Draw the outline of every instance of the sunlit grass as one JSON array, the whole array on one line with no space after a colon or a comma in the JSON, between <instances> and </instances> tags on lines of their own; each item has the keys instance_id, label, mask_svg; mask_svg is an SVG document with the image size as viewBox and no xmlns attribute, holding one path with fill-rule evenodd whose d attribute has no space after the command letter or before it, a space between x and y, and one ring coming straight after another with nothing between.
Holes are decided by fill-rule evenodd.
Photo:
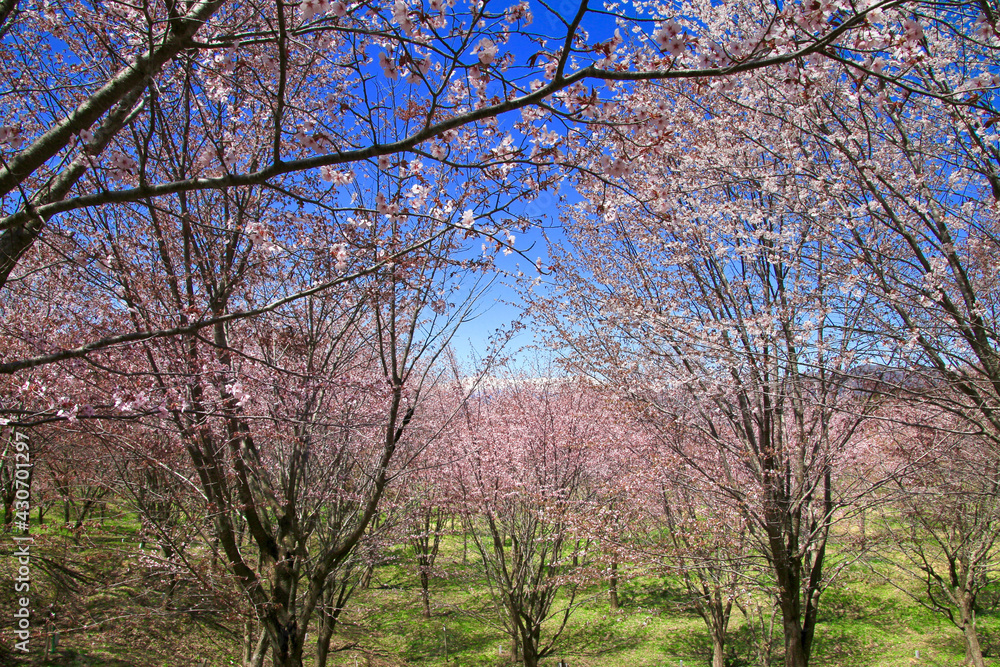
<instances>
[{"instance_id":1,"label":"sunlit grass","mask_svg":"<svg viewBox=\"0 0 1000 667\"><path fill-rule=\"evenodd\" d=\"M34 526L32 606L39 620L50 603L59 605L63 630L56 654L41 662L42 632L31 641L37 665L177 666L195 664L206 658L209 665L239 664L241 627L238 612L217 599L208 604L193 577L184 578L171 605L165 605L165 580L145 570L138 561L138 520L121 511L109 511L76 537L50 514L45 526ZM511 664L510 647L479 569L476 552L457 535L446 537L437 565L442 575L432 579L432 619L423 618L413 554L408 547L395 547L374 570L370 586L355 593L333 639L329 664L345 667L404 665L490 667ZM963 663L964 651L960 631L885 580L899 574L890 554L848 566L820 601L820 622L811 664L821 667L956 667ZM702 619L684 605L681 583L669 578L646 576L619 583L620 610L611 611L606 586L600 582L585 589L556 652L541 663L553 667L562 659L572 667L636 666L642 667L696 667L710 664L710 642ZM1000 666L1000 587L993 586L982 596L978 620L988 665ZM747 628L739 612L733 611L727 654L727 667L756 666ZM0 555L0 578L12 580L9 541ZM13 609L12 586L0 589L0 604ZM306 647L307 665L312 665L312 637ZM209 610L200 612L183 611L186 604ZM773 664L780 665L781 648L776 646ZM916 594L920 589L913 581L903 585ZM774 633L780 645L780 617Z\"/></svg>"}]
</instances>

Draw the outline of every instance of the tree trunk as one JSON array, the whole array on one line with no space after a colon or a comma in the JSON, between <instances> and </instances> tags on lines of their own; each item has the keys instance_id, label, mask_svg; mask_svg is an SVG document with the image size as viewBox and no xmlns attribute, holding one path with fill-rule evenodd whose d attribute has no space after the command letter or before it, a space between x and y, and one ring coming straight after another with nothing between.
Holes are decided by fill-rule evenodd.
<instances>
[{"instance_id":1,"label":"tree trunk","mask_svg":"<svg viewBox=\"0 0 1000 667\"><path fill-rule=\"evenodd\" d=\"M522 645L520 631L516 612L512 610L510 611L512 628L511 637L511 653L512 665L522 661Z\"/></svg>"},{"instance_id":2,"label":"tree trunk","mask_svg":"<svg viewBox=\"0 0 1000 667\"><path fill-rule=\"evenodd\" d=\"M773 521L773 529L769 524L768 535L772 565L778 585L778 594L782 616L785 642L784 667L808 667L818 615L818 603L821 579L825 558L826 533L829 529L828 517L821 536L816 538L815 546L810 558L806 559L787 548L786 542L798 541L789 537L798 534L790 517L778 514ZM828 470L824 478L824 502L826 517L830 516L832 505L830 475Z\"/></svg>"},{"instance_id":3,"label":"tree trunk","mask_svg":"<svg viewBox=\"0 0 1000 667\"><path fill-rule=\"evenodd\" d=\"M618 564L615 560L611 565L611 575L609 579L609 589L610 609L613 611L618 611L620 604L618 596Z\"/></svg>"},{"instance_id":4,"label":"tree trunk","mask_svg":"<svg viewBox=\"0 0 1000 667\"><path fill-rule=\"evenodd\" d=\"M860 542L859 545L861 550L864 550L867 545L866 526L866 513L864 508L862 507L859 513Z\"/></svg>"},{"instance_id":5,"label":"tree trunk","mask_svg":"<svg viewBox=\"0 0 1000 667\"><path fill-rule=\"evenodd\" d=\"M13 464L5 465L5 470L1 471L7 474L9 466L10 473L9 486L6 484L7 479L2 480L5 482L3 498L4 508L4 524L5 532L11 532L14 518L14 503L16 499L16 485L14 479L14 468Z\"/></svg>"},{"instance_id":6,"label":"tree trunk","mask_svg":"<svg viewBox=\"0 0 1000 667\"><path fill-rule=\"evenodd\" d=\"M82 527L91 511L95 506L95 501L91 499L87 499L82 501L77 510L76 520L74 526L74 530L78 530Z\"/></svg>"},{"instance_id":7,"label":"tree trunk","mask_svg":"<svg viewBox=\"0 0 1000 667\"><path fill-rule=\"evenodd\" d=\"M318 630L316 660L316 667L326 667L331 640L336 627L337 618L325 613L321 617L320 626Z\"/></svg>"},{"instance_id":8,"label":"tree trunk","mask_svg":"<svg viewBox=\"0 0 1000 667\"><path fill-rule=\"evenodd\" d=\"M961 627L963 633L966 652L965 660L965 664L974 667L985 667L985 663L975 624L974 612L967 600L963 600L962 608L960 609Z\"/></svg>"},{"instance_id":9,"label":"tree trunk","mask_svg":"<svg viewBox=\"0 0 1000 667\"><path fill-rule=\"evenodd\" d=\"M712 640L713 648L712 667L725 667L724 644L724 638L720 637L715 633L713 633Z\"/></svg>"},{"instance_id":10,"label":"tree trunk","mask_svg":"<svg viewBox=\"0 0 1000 667\"><path fill-rule=\"evenodd\" d=\"M298 612L295 607L297 579L299 575L294 556L286 552L279 552L278 557L273 565L271 598L270 603L273 607L266 610L266 615L262 620L271 636L273 667L302 667L304 644L304 632L308 623L308 617L303 620L303 627L299 626Z\"/></svg>"},{"instance_id":11,"label":"tree trunk","mask_svg":"<svg viewBox=\"0 0 1000 667\"><path fill-rule=\"evenodd\" d=\"M777 596L781 612L785 652L784 667L808 667L808 647L803 629L803 611L801 601L801 560L790 554L786 548L784 539L786 530L781 524L789 519L779 514L769 518L768 534L770 551L769 557L777 583Z\"/></svg>"},{"instance_id":12,"label":"tree trunk","mask_svg":"<svg viewBox=\"0 0 1000 667\"><path fill-rule=\"evenodd\" d=\"M430 619L432 615L429 599L429 576L426 570L422 566L421 568L420 575L421 593L423 612L423 617L426 619Z\"/></svg>"},{"instance_id":13,"label":"tree trunk","mask_svg":"<svg viewBox=\"0 0 1000 667\"><path fill-rule=\"evenodd\" d=\"M350 584L350 577L352 566L348 565L346 571L340 572L340 580L329 582L323 593L323 601L319 609L320 613L316 654L316 667L325 667L329 657L331 640L336 629L339 618L354 590L354 586Z\"/></svg>"},{"instance_id":14,"label":"tree trunk","mask_svg":"<svg viewBox=\"0 0 1000 667\"><path fill-rule=\"evenodd\" d=\"M798 619L785 619L784 623L785 643L785 652L784 667L808 667L808 657L803 644L803 634Z\"/></svg>"},{"instance_id":15,"label":"tree trunk","mask_svg":"<svg viewBox=\"0 0 1000 667\"><path fill-rule=\"evenodd\" d=\"M283 627L279 628L279 641L276 645L272 646L272 660L273 667L303 667L303 647L293 620L291 627Z\"/></svg>"},{"instance_id":16,"label":"tree trunk","mask_svg":"<svg viewBox=\"0 0 1000 667\"><path fill-rule=\"evenodd\" d=\"M259 633L255 642L254 637L256 624L249 618L245 621L244 634L244 654L243 661L244 667L262 667L268 651L269 644L266 630L262 629Z\"/></svg>"},{"instance_id":17,"label":"tree trunk","mask_svg":"<svg viewBox=\"0 0 1000 667\"><path fill-rule=\"evenodd\" d=\"M244 667L249 667L253 654L255 644L254 639L255 629L253 619L248 615L244 615L243 628L243 661Z\"/></svg>"},{"instance_id":18,"label":"tree trunk","mask_svg":"<svg viewBox=\"0 0 1000 667\"><path fill-rule=\"evenodd\" d=\"M712 667L725 667L725 660L724 651L730 617L734 601L723 599L721 591L717 586L709 598L711 602L708 608L703 611L702 615L708 627L712 643Z\"/></svg>"},{"instance_id":19,"label":"tree trunk","mask_svg":"<svg viewBox=\"0 0 1000 667\"><path fill-rule=\"evenodd\" d=\"M162 609L167 610L171 609L174 596L178 583L178 575L172 569L166 592L163 599L162 605ZM174 554L174 551L169 543L161 545L161 549L164 555L164 560L170 562Z\"/></svg>"},{"instance_id":20,"label":"tree trunk","mask_svg":"<svg viewBox=\"0 0 1000 667\"><path fill-rule=\"evenodd\" d=\"M522 654L522 661L523 667L538 667L539 663L538 648L538 636L529 636L532 634L538 634L529 632L527 636L523 637L521 650Z\"/></svg>"}]
</instances>

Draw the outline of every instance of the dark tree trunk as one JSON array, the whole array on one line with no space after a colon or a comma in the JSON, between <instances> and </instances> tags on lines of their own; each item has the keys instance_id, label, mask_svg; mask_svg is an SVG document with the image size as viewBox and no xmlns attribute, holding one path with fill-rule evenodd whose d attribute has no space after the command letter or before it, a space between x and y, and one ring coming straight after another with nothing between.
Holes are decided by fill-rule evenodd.
<instances>
[{"instance_id":1,"label":"dark tree trunk","mask_svg":"<svg viewBox=\"0 0 1000 667\"><path fill-rule=\"evenodd\" d=\"M316 657L316 667L326 667L328 659L331 640L335 630L337 620L335 616L323 614L318 631Z\"/></svg>"},{"instance_id":2,"label":"dark tree trunk","mask_svg":"<svg viewBox=\"0 0 1000 667\"><path fill-rule=\"evenodd\" d=\"M610 608L612 611L616 611L620 608L620 603L618 595L618 564L615 560L611 565L611 575L609 579L609 592Z\"/></svg>"},{"instance_id":3,"label":"dark tree trunk","mask_svg":"<svg viewBox=\"0 0 1000 667\"><path fill-rule=\"evenodd\" d=\"M538 667L540 657L538 654L538 648L540 636L540 632L533 628L526 628L522 640L521 645L522 661L523 667Z\"/></svg>"},{"instance_id":4,"label":"dark tree trunk","mask_svg":"<svg viewBox=\"0 0 1000 667\"><path fill-rule=\"evenodd\" d=\"M294 619L287 625L278 627L278 640L272 647L272 661L273 667L303 667L303 646L300 640L296 623Z\"/></svg>"},{"instance_id":5,"label":"dark tree trunk","mask_svg":"<svg viewBox=\"0 0 1000 667\"><path fill-rule=\"evenodd\" d=\"M422 605L423 609L423 617L426 619L430 619L432 615L431 613L429 589L429 576L426 570L421 566L420 576Z\"/></svg>"},{"instance_id":6,"label":"dark tree trunk","mask_svg":"<svg viewBox=\"0 0 1000 667\"><path fill-rule=\"evenodd\" d=\"M785 642L785 654L784 667L808 667L808 657L803 644L803 634L802 629L797 619L789 619L784 622Z\"/></svg>"},{"instance_id":7,"label":"dark tree trunk","mask_svg":"<svg viewBox=\"0 0 1000 667\"><path fill-rule=\"evenodd\" d=\"M14 467L13 459L9 465L5 464L3 471L5 479L9 469L9 480L4 479L3 499L4 507L4 526L5 532L11 532L14 518L14 504L16 496L16 486L14 480Z\"/></svg>"}]
</instances>

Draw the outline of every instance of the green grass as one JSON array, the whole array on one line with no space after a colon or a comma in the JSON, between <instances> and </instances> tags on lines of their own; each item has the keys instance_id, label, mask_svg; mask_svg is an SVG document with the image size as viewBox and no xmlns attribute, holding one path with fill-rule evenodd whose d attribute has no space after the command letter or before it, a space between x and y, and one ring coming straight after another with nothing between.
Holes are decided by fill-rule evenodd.
<instances>
[{"instance_id":1,"label":"green grass","mask_svg":"<svg viewBox=\"0 0 1000 667\"><path fill-rule=\"evenodd\" d=\"M33 529L32 598L36 629L41 627L41 613L54 603L59 605L60 646L46 662L41 659L42 637L32 638L33 656L17 661L0 651L0 664L65 665L127 667L200 665L202 659L215 666L238 664L241 627L237 599L224 591L206 595L193 577L183 579L172 606L165 606L166 580L144 568L138 558L137 522L127 515L111 513L111 517L91 526L76 540L54 520ZM510 664L509 641L495 620L496 614L471 549L464 564L460 536L446 539L437 565L449 575L432 581L433 618L422 617L418 582L409 550L399 546L375 572L369 587L356 593L333 640L330 664L344 666L497 666ZM822 596L813 663L819 667L864 667L959 666L964 656L960 633L943 618L924 608L866 566L854 565ZM603 585L583 590L583 603L574 613L556 654L542 662L553 667L562 658L573 667L634 666L709 665L709 639L702 619L683 607L680 584L670 579L648 577L623 581L618 588L623 608L612 613ZM988 653L987 664L1000 667L1000 587L994 586L985 593L979 617L982 644ZM729 667L752 666L748 629L735 609L729 636ZM0 580L10 582L13 576L12 541L0 538ZM0 642L9 650L12 618L6 612L0 619ZM14 592L10 583L0 587L0 607L14 609ZM875 564L882 573L893 572L891 558ZM306 651L309 661L313 651L311 640ZM185 611L196 602L200 612ZM780 618L775 633L780 644Z\"/></svg>"},{"instance_id":2,"label":"green grass","mask_svg":"<svg viewBox=\"0 0 1000 667\"><path fill-rule=\"evenodd\" d=\"M341 635L379 649L374 653L387 664L442 665L508 665L496 651L500 646L509 660L507 638L489 618L492 609L487 590L477 579L474 562L462 565L459 547L445 548L440 560L451 575L434 581L432 592L434 617L428 621L421 616L416 578L406 565L406 552L400 552L396 564L379 568L374 588L358 593ZM821 599L820 625L815 642L813 664L825 667L895 667L961 665L965 656L960 633L940 616L924 608L864 566L854 566ZM575 612L560 650L543 664L555 665L561 658L574 667L678 665L681 659L686 666L710 664L710 642L702 619L692 612L679 609L680 585L667 579L645 578L621 583L618 591L624 608L612 614L604 588L596 586L585 592L588 601ZM748 631L740 614L734 611L730 628L729 664L733 667L751 666ZM1000 665L995 638L1000 628L1000 616L995 608L982 610L979 618L984 647L995 647L986 664ZM442 627L448 627L449 661L445 663ZM343 654L332 664L353 665L355 654ZM780 644L780 617L775 636ZM919 649L921 661L912 660Z\"/></svg>"}]
</instances>

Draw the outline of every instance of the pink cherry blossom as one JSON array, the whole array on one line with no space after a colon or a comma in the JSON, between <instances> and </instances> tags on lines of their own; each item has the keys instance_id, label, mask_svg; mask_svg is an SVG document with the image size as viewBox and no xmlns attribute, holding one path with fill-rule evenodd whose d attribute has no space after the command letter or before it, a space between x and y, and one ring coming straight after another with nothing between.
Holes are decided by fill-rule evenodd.
<instances>
[{"instance_id":1,"label":"pink cherry blossom","mask_svg":"<svg viewBox=\"0 0 1000 667\"><path fill-rule=\"evenodd\" d=\"M320 170L322 179L335 185L347 185L354 181L354 175L352 171L337 170L329 166L323 166Z\"/></svg>"},{"instance_id":2,"label":"pink cherry blossom","mask_svg":"<svg viewBox=\"0 0 1000 667\"><path fill-rule=\"evenodd\" d=\"M416 26L410 16L410 9L404 0L396 0L394 6L392 20L400 26L407 35L413 35L415 31Z\"/></svg>"},{"instance_id":3,"label":"pink cherry blossom","mask_svg":"<svg viewBox=\"0 0 1000 667\"><path fill-rule=\"evenodd\" d=\"M348 265L348 260L349 256L347 246L345 243L338 243L331 246L331 253L335 260L335 269L339 272L345 271Z\"/></svg>"},{"instance_id":4,"label":"pink cherry blossom","mask_svg":"<svg viewBox=\"0 0 1000 667\"><path fill-rule=\"evenodd\" d=\"M0 126L0 144L6 144L11 146L12 148L17 149L23 144L23 138L21 130L19 127L9 126Z\"/></svg>"},{"instance_id":5,"label":"pink cherry blossom","mask_svg":"<svg viewBox=\"0 0 1000 667\"><path fill-rule=\"evenodd\" d=\"M498 52L498 46L490 39L484 37L473 50L473 54L477 56L481 64L485 65L489 65L493 63Z\"/></svg>"},{"instance_id":6,"label":"pink cherry blossom","mask_svg":"<svg viewBox=\"0 0 1000 667\"><path fill-rule=\"evenodd\" d=\"M974 34L976 38L988 44L993 43L997 36L997 32L995 27L986 16L980 16L977 20L974 26Z\"/></svg>"},{"instance_id":7,"label":"pink cherry blossom","mask_svg":"<svg viewBox=\"0 0 1000 667\"><path fill-rule=\"evenodd\" d=\"M387 78L391 80L395 80L399 78L399 73L395 61L383 52L379 52L379 64Z\"/></svg>"},{"instance_id":8,"label":"pink cherry blossom","mask_svg":"<svg viewBox=\"0 0 1000 667\"><path fill-rule=\"evenodd\" d=\"M303 21L308 21L316 16L327 12L330 8L330 0L303 0L300 6L300 13Z\"/></svg>"},{"instance_id":9,"label":"pink cherry blossom","mask_svg":"<svg viewBox=\"0 0 1000 667\"><path fill-rule=\"evenodd\" d=\"M917 20L912 18L907 18L903 20L903 27L905 39L910 42L919 42L923 37L923 28Z\"/></svg>"},{"instance_id":10,"label":"pink cherry blossom","mask_svg":"<svg viewBox=\"0 0 1000 667\"><path fill-rule=\"evenodd\" d=\"M533 22L533 17L528 0L522 0L521 2L508 8L505 13L505 21L512 24L520 21L523 26L528 26Z\"/></svg>"},{"instance_id":11,"label":"pink cherry blossom","mask_svg":"<svg viewBox=\"0 0 1000 667\"><path fill-rule=\"evenodd\" d=\"M110 170L113 176L120 179L125 179L135 174L138 167L137 162L129 156L123 153L114 153L111 157L110 164Z\"/></svg>"}]
</instances>

